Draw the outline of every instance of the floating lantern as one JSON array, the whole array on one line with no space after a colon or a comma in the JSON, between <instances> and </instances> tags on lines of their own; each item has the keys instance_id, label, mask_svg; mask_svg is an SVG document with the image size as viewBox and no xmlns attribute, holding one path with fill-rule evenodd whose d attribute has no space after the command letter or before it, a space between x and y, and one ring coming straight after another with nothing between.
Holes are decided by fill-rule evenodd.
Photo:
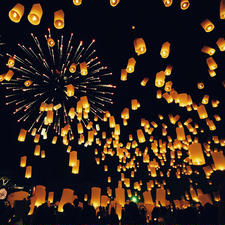
<instances>
[{"instance_id":1,"label":"floating lantern","mask_svg":"<svg viewBox=\"0 0 225 225\"><path fill-rule=\"evenodd\" d=\"M43 11L41 6L38 2L37 4L33 4L33 5L29 14L28 15L28 21L33 25L39 25L43 14Z\"/></svg>"},{"instance_id":2,"label":"floating lantern","mask_svg":"<svg viewBox=\"0 0 225 225\"><path fill-rule=\"evenodd\" d=\"M128 61L127 68L126 69L127 73L133 73L135 68L136 60L134 58L130 58Z\"/></svg>"},{"instance_id":3,"label":"floating lantern","mask_svg":"<svg viewBox=\"0 0 225 225\"><path fill-rule=\"evenodd\" d=\"M168 57L170 53L170 43L169 42L165 42L165 44L164 42L161 48L160 54L162 58L168 58Z\"/></svg>"},{"instance_id":4,"label":"floating lantern","mask_svg":"<svg viewBox=\"0 0 225 225\"><path fill-rule=\"evenodd\" d=\"M220 19L225 20L225 0L220 0Z\"/></svg>"},{"instance_id":5,"label":"floating lantern","mask_svg":"<svg viewBox=\"0 0 225 225\"><path fill-rule=\"evenodd\" d=\"M180 4L180 8L183 10L187 10L189 8L190 4L189 0L181 0Z\"/></svg>"},{"instance_id":6,"label":"floating lantern","mask_svg":"<svg viewBox=\"0 0 225 225\"><path fill-rule=\"evenodd\" d=\"M145 40L144 42L143 38L138 38L134 40L134 44L135 52L138 54L136 55L140 55L146 53L146 49Z\"/></svg>"},{"instance_id":7,"label":"floating lantern","mask_svg":"<svg viewBox=\"0 0 225 225\"><path fill-rule=\"evenodd\" d=\"M188 149L190 158L192 161L193 165L204 165L205 163L205 159L203 154L202 147L200 143L192 143L189 147Z\"/></svg>"},{"instance_id":8,"label":"floating lantern","mask_svg":"<svg viewBox=\"0 0 225 225\"><path fill-rule=\"evenodd\" d=\"M156 74L155 82L155 86L158 87L163 87L165 83L165 72L163 71L161 71Z\"/></svg>"},{"instance_id":9,"label":"floating lantern","mask_svg":"<svg viewBox=\"0 0 225 225\"><path fill-rule=\"evenodd\" d=\"M30 179L32 175L32 166L27 166L26 169L25 174L25 178Z\"/></svg>"},{"instance_id":10,"label":"floating lantern","mask_svg":"<svg viewBox=\"0 0 225 225\"><path fill-rule=\"evenodd\" d=\"M225 39L223 38L219 38L216 43L217 45L220 50L221 51L225 51Z\"/></svg>"},{"instance_id":11,"label":"floating lantern","mask_svg":"<svg viewBox=\"0 0 225 225\"><path fill-rule=\"evenodd\" d=\"M162 0L164 4L165 7L170 7L172 5L173 1L174 0Z\"/></svg>"},{"instance_id":12,"label":"floating lantern","mask_svg":"<svg viewBox=\"0 0 225 225\"><path fill-rule=\"evenodd\" d=\"M23 142L24 142L26 138L27 130L23 129L20 129L20 132L18 137L18 141Z\"/></svg>"},{"instance_id":13,"label":"floating lantern","mask_svg":"<svg viewBox=\"0 0 225 225\"><path fill-rule=\"evenodd\" d=\"M208 19L204 20L201 24L202 28L206 31L204 32L211 32L215 27L213 23Z\"/></svg>"},{"instance_id":14,"label":"floating lantern","mask_svg":"<svg viewBox=\"0 0 225 225\"><path fill-rule=\"evenodd\" d=\"M56 29L63 29L64 27L64 14L63 10L59 10L55 12L54 13L54 25Z\"/></svg>"},{"instance_id":15,"label":"floating lantern","mask_svg":"<svg viewBox=\"0 0 225 225\"><path fill-rule=\"evenodd\" d=\"M48 46L50 47L54 47L55 45L55 40L54 42L53 38L48 38L47 41Z\"/></svg>"},{"instance_id":16,"label":"floating lantern","mask_svg":"<svg viewBox=\"0 0 225 225\"><path fill-rule=\"evenodd\" d=\"M76 6L80 6L82 4L82 0L73 0L73 4Z\"/></svg>"},{"instance_id":17,"label":"floating lantern","mask_svg":"<svg viewBox=\"0 0 225 225\"><path fill-rule=\"evenodd\" d=\"M15 5L9 12L9 16L10 20L16 23L19 23L24 13L24 6L21 4L19 3Z\"/></svg>"}]
</instances>

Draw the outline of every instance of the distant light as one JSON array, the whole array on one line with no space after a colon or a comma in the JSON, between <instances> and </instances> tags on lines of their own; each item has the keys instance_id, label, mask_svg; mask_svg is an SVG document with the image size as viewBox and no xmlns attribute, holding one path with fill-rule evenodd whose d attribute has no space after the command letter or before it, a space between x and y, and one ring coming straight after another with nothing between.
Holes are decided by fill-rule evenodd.
<instances>
[{"instance_id":1,"label":"distant light","mask_svg":"<svg viewBox=\"0 0 225 225\"><path fill-rule=\"evenodd\" d=\"M132 198L131 196L131 201L135 203L139 202L138 201L138 198L134 196Z\"/></svg>"}]
</instances>

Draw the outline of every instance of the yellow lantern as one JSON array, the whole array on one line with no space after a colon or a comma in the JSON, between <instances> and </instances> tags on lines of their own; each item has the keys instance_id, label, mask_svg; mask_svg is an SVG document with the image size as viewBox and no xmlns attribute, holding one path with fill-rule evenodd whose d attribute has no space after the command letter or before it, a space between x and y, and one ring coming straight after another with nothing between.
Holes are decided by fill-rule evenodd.
<instances>
[{"instance_id":1,"label":"yellow lantern","mask_svg":"<svg viewBox=\"0 0 225 225\"><path fill-rule=\"evenodd\" d=\"M204 165L205 163L205 159L203 154L202 147L200 143L192 143L189 147L188 149L190 158L192 161L193 165Z\"/></svg>"},{"instance_id":2,"label":"yellow lantern","mask_svg":"<svg viewBox=\"0 0 225 225\"><path fill-rule=\"evenodd\" d=\"M208 70L210 77L215 77L216 76L216 72L213 70Z\"/></svg>"},{"instance_id":3,"label":"yellow lantern","mask_svg":"<svg viewBox=\"0 0 225 225\"><path fill-rule=\"evenodd\" d=\"M165 70L166 71L164 71L166 76L170 76L172 72L172 68L174 68L170 65L168 65Z\"/></svg>"},{"instance_id":4,"label":"yellow lantern","mask_svg":"<svg viewBox=\"0 0 225 225\"><path fill-rule=\"evenodd\" d=\"M120 0L110 0L110 5L113 7L117 6L119 4Z\"/></svg>"},{"instance_id":5,"label":"yellow lantern","mask_svg":"<svg viewBox=\"0 0 225 225\"><path fill-rule=\"evenodd\" d=\"M201 52L205 53L211 56L214 55L214 54L216 50L215 49L208 46L203 46L201 50Z\"/></svg>"},{"instance_id":6,"label":"yellow lantern","mask_svg":"<svg viewBox=\"0 0 225 225\"><path fill-rule=\"evenodd\" d=\"M134 58L130 58L128 61L127 68L126 69L127 73L133 73L135 68L136 60Z\"/></svg>"},{"instance_id":7,"label":"yellow lantern","mask_svg":"<svg viewBox=\"0 0 225 225\"><path fill-rule=\"evenodd\" d=\"M185 140L186 139L185 134L184 128L182 127L177 127L176 129L177 139L181 141Z\"/></svg>"},{"instance_id":8,"label":"yellow lantern","mask_svg":"<svg viewBox=\"0 0 225 225\"><path fill-rule=\"evenodd\" d=\"M69 166L72 167L76 165L77 157L77 151L71 151L69 157Z\"/></svg>"},{"instance_id":9,"label":"yellow lantern","mask_svg":"<svg viewBox=\"0 0 225 225\"><path fill-rule=\"evenodd\" d=\"M197 111L200 119L206 119L208 116L207 112L204 105L201 105L197 107Z\"/></svg>"},{"instance_id":10,"label":"yellow lantern","mask_svg":"<svg viewBox=\"0 0 225 225\"><path fill-rule=\"evenodd\" d=\"M134 44L135 52L138 54L136 55L140 55L146 53L146 45L144 40L142 39L144 38L138 38L134 40Z\"/></svg>"},{"instance_id":11,"label":"yellow lantern","mask_svg":"<svg viewBox=\"0 0 225 225\"><path fill-rule=\"evenodd\" d=\"M171 82L173 81L169 81L167 82L166 83L164 89L166 92L170 92L172 88L173 83Z\"/></svg>"},{"instance_id":12,"label":"yellow lantern","mask_svg":"<svg viewBox=\"0 0 225 225\"><path fill-rule=\"evenodd\" d=\"M79 172L80 160L77 160L76 163L72 168L72 173L75 174L79 174Z\"/></svg>"},{"instance_id":13,"label":"yellow lantern","mask_svg":"<svg viewBox=\"0 0 225 225\"><path fill-rule=\"evenodd\" d=\"M31 80L26 80L24 83L25 86L28 87L34 82Z\"/></svg>"},{"instance_id":14,"label":"yellow lantern","mask_svg":"<svg viewBox=\"0 0 225 225\"><path fill-rule=\"evenodd\" d=\"M70 203L72 204L74 200L74 191L70 189L63 189L63 191L58 207L58 212L63 212L63 207L66 203Z\"/></svg>"},{"instance_id":15,"label":"yellow lantern","mask_svg":"<svg viewBox=\"0 0 225 225\"><path fill-rule=\"evenodd\" d=\"M180 8L183 10L185 10L189 8L190 4L189 0L181 0L180 4Z\"/></svg>"},{"instance_id":16,"label":"yellow lantern","mask_svg":"<svg viewBox=\"0 0 225 225\"><path fill-rule=\"evenodd\" d=\"M158 87L163 87L165 83L165 72L163 71L161 71L156 74L155 82L155 86Z\"/></svg>"},{"instance_id":17,"label":"yellow lantern","mask_svg":"<svg viewBox=\"0 0 225 225\"><path fill-rule=\"evenodd\" d=\"M47 111L47 115L46 120L47 124L49 124L53 123L54 112L52 111Z\"/></svg>"},{"instance_id":18,"label":"yellow lantern","mask_svg":"<svg viewBox=\"0 0 225 225\"><path fill-rule=\"evenodd\" d=\"M146 86L146 85L149 80L150 79L146 77L142 79L144 80L141 81L141 86Z\"/></svg>"},{"instance_id":19,"label":"yellow lantern","mask_svg":"<svg viewBox=\"0 0 225 225\"><path fill-rule=\"evenodd\" d=\"M73 0L73 4L76 6L80 6L82 4L82 0Z\"/></svg>"},{"instance_id":20,"label":"yellow lantern","mask_svg":"<svg viewBox=\"0 0 225 225\"><path fill-rule=\"evenodd\" d=\"M41 153L41 158L45 158L46 157L45 152L45 150L42 150Z\"/></svg>"},{"instance_id":21,"label":"yellow lantern","mask_svg":"<svg viewBox=\"0 0 225 225\"><path fill-rule=\"evenodd\" d=\"M54 199L54 192L49 192L48 195L48 201L51 205L53 203Z\"/></svg>"},{"instance_id":22,"label":"yellow lantern","mask_svg":"<svg viewBox=\"0 0 225 225\"><path fill-rule=\"evenodd\" d=\"M212 152L211 154L214 162L215 168L215 170L219 170L224 171L225 169L225 157L223 153L223 151L218 151L220 152Z\"/></svg>"},{"instance_id":23,"label":"yellow lantern","mask_svg":"<svg viewBox=\"0 0 225 225\"><path fill-rule=\"evenodd\" d=\"M27 166L26 169L25 174L25 178L30 179L32 175L32 166Z\"/></svg>"},{"instance_id":24,"label":"yellow lantern","mask_svg":"<svg viewBox=\"0 0 225 225\"><path fill-rule=\"evenodd\" d=\"M126 81L127 79L127 73L126 69L121 69L121 79L120 77L121 81Z\"/></svg>"},{"instance_id":25,"label":"yellow lantern","mask_svg":"<svg viewBox=\"0 0 225 225\"><path fill-rule=\"evenodd\" d=\"M138 129L137 131L137 135L139 143L144 143L146 141L145 138L144 134L142 130L143 129Z\"/></svg>"},{"instance_id":26,"label":"yellow lantern","mask_svg":"<svg viewBox=\"0 0 225 225\"><path fill-rule=\"evenodd\" d=\"M48 38L47 41L48 46L50 47L54 47L55 45L55 40L54 42L53 38Z\"/></svg>"},{"instance_id":27,"label":"yellow lantern","mask_svg":"<svg viewBox=\"0 0 225 225\"><path fill-rule=\"evenodd\" d=\"M43 11L41 6L38 2L37 4L33 4L33 5L29 14L28 15L28 21L33 25L39 25L43 14Z\"/></svg>"},{"instance_id":28,"label":"yellow lantern","mask_svg":"<svg viewBox=\"0 0 225 225\"><path fill-rule=\"evenodd\" d=\"M40 156L40 152L41 146L40 145L36 145L34 151L34 156Z\"/></svg>"},{"instance_id":29,"label":"yellow lantern","mask_svg":"<svg viewBox=\"0 0 225 225\"><path fill-rule=\"evenodd\" d=\"M86 76L88 73L87 66L86 62L82 62L81 64L80 62L80 72L82 76Z\"/></svg>"},{"instance_id":30,"label":"yellow lantern","mask_svg":"<svg viewBox=\"0 0 225 225\"><path fill-rule=\"evenodd\" d=\"M20 132L18 137L18 141L23 142L24 142L26 138L27 130L23 129L20 129Z\"/></svg>"},{"instance_id":31,"label":"yellow lantern","mask_svg":"<svg viewBox=\"0 0 225 225\"><path fill-rule=\"evenodd\" d=\"M70 97L74 96L74 86L71 84L70 84L66 86L67 90L66 93L68 97Z\"/></svg>"},{"instance_id":32,"label":"yellow lantern","mask_svg":"<svg viewBox=\"0 0 225 225\"><path fill-rule=\"evenodd\" d=\"M214 57L210 57L206 59L207 64L210 70L214 70L218 68L217 64L213 58Z\"/></svg>"},{"instance_id":33,"label":"yellow lantern","mask_svg":"<svg viewBox=\"0 0 225 225\"><path fill-rule=\"evenodd\" d=\"M206 31L204 32L211 32L215 27L213 23L208 19L204 20L201 24L202 28Z\"/></svg>"},{"instance_id":34,"label":"yellow lantern","mask_svg":"<svg viewBox=\"0 0 225 225\"><path fill-rule=\"evenodd\" d=\"M216 43L217 45L220 50L221 51L225 51L225 39L223 38L219 38Z\"/></svg>"},{"instance_id":35,"label":"yellow lantern","mask_svg":"<svg viewBox=\"0 0 225 225\"><path fill-rule=\"evenodd\" d=\"M56 29L60 29L64 28L64 14L63 10L59 10L55 12L54 13L54 25Z\"/></svg>"},{"instance_id":36,"label":"yellow lantern","mask_svg":"<svg viewBox=\"0 0 225 225\"><path fill-rule=\"evenodd\" d=\"M4 81L5 77L6 74L2 74L1 76L0 74L0 82Z\"/></svg>"},{"instance_id":37,"label":"yellow lantern","mask_svg":"<svg viewBox=\"0 0 225 225\"><path fill-rule=\"evenodd\" d=\"M24 13L24 6L21 4L19 3L15 5L9 12L9 16L10 20L16 23L19 23Z\"/></svg>"},{"instance_id":38,"label":"yellow lantern","mask_svg":"<svg viewBox=\"0 0 225 225\"><path fill-rule=\"evenodd\" d=\"M101 190L101 188L97 187L92 187L91 190L91 201L90 203L95 209L100 206Z\"/></svg>"},{"instance_id":39,"label":"yellow lantern","mask_svg":"<svg viewBox=\"0 0 225 225\"><path fill-rule=\"evenodd\" d=\"M114 128L116 123L115 124L115 120L114 116L110 116L109 119L109 126L110 128Z\"/></svg>"},{"instance_id":40,"label":"yellow lantern","mask_svg":"<svg viewBox=\"0 0 225 225\"><path fill-rule=\"evenodd\" d=\"M11 56L8 60L7 66L10 68L14 67L15 63L15 59L12 57Z\"/></svg>"},{"instance_id":41,"label":"yellow lantern","mask_svg":"<svg viewBox=\"0 0 225 225\"><path fill-rule=\"evenodd\" d=\"M26 168L27 156L22 156L20 159L20 167L24 168L25 166Z\"/></svg>"},{"instance_id":42,"label":"yellow lantern","mask_svg":"<svg viewBox=\"0 0 225 225\"><path fill-rule=\"evenodd\" d=\"M124 188L119 187L115 189L115 198L116 202L117 202L122 206L126 205L125 204L125 192Z\"/></svg>"},{"instance_id":43,"label":"yellow lantern","mask_svg":"<svg viewBox=\"0 0 225 225\"><path fill-rule=\"evenodd\" d=\"M58 137L56 136L54 136L52 140L52 144L56 144L57 140Z\"/></svg>"},{"instance_id":44,"label":"yellow lantern","mask_svg":"<svg viewBox=\"0 0 225 225\"><path fill-rule=\"evenodd\" d=\"M15 73L11 70L10 70L5 74L4 78L6 81L10 81L14 74Z\"/></svg>"},{"instance_id":45,"label":"yellow lantern","mask_svg":"<svg viewBox=\"0 0 225 225\"><path fill-rule=\"evenodd\" d=\"M38 143L40 138L40 134L36 134L34 138L34 143Z\"/></svg>"},{"instance_id":46,"label":"yellow lantern","mask_svg":"<svg viewBox=\"0 0 225 225\"><path fill-rule=\"evenodd\" d=\"M198 82L197 86L199 90L200 89L204 89L204 83L202 82Z\"/></svg>"},{"instance_id":47,"label":"yellow lantern","mask_svg":"<svg viewBox=\"0 0 225 225\"><path fill-rule=\"evenodd\" d=\"M114 130L114 134L116 135L120 135L120 124L116 124Z\"/></svg>"},{"instance_id":48,"label":"yellow lantern","mask_svg":"<svg viewBox=\"0 0 225 225\"><path fill-rule=\"evenodd\" d=\"M174 0L162 0L164 4L165 7L170 7L172 5L173 1Z\"/></svg>"},{"instance_id":49,"label":"yellow lantern","mask_svg":"<svg viewBox=\"0 0 225 225\"><path fill-rule=\"evenodd\" d=\"M225 0L220 0L220 19L225 20Z\"/></svg>"},{"instance_id":50,"label":"yellow lantern","mask_svg":"<svg viewBox=\"0 0 225 225\"><path fill-rule=\"evenodd\" d=\"M161 48L160 54L162 58L168 58L168 57L170 53L170 43L169 42L165 42L165 44L164 42Z\"/></svg>"},{"instance_id":51,"label":"yellow lantern","mask_svg":"<svg viewBox=\"0 0 225 225\"><path fill-rule=\"evenodd\" d=\"M76 71L76 64L74 63L72 63L69 68L70 73L75 73Z\"/></svg>"},{"instance_id":52,"label":"yellow lantern","mask_svg":"<svg viewBox=\"0 0 225 225\"><path fill-rule=\"evenodd\" d=\"M209 100L209 95L204 95L204 96L202 100L202 104L208 104Z\"/></svg>"}]
</instances>

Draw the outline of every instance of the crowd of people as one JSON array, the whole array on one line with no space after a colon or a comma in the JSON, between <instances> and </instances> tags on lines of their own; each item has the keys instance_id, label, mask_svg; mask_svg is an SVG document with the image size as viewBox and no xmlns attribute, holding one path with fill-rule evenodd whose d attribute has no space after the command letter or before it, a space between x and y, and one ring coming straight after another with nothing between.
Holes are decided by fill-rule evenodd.
<instances>
[{"instance_id":1,"label":"crowd of people","mask_svg":"<svg viewBox=\"0 0 225 225\"><path fill-rule=\"evenodd\" d=\"M184 209L176 209L173 205L166 207L155 207L150 216L144 206L138 208L138 205L133 202L125 205L122 211L121 221L118 217L114 208L108 208L99 207L97 212L94 207L84 202L83 208L79 207L79 203L76 199L73 204L68 203L63 206L63 213L58 213L56 205L45 203L34 209L33 215L27 215L30 209L28 200L21 201L15 201L13 208L1 202L0 211L0 224L2 225L6 224L19 225L51 225L55 224L64 225L94 224L99 225L129 225L136 224L140 225L155 224L167 224L171 225L180 224L205 224L216 224L220 225L225 224L225 208L223 204L219 203L212 205L208 203L204 206L200 204Z\"/></svg>"}]
</instances>

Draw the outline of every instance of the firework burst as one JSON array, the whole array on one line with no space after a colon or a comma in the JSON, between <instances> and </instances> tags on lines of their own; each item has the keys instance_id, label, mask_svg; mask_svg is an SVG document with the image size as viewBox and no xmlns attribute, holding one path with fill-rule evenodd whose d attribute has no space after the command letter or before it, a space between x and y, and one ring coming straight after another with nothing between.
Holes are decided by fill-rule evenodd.
<instances>
[{"instance_id":1,"label":"firework burst","mask_svg":"<svg viewBox=\"0 0 225 225\"><path fill-rule=\"evenodd\" d=\"M44 130L47 136L48 129L52 127L59 136L62 128L66 125L71 125L75 116L79 116L78 107L81 98L88 98L88 104L83 115L90 112L101 119L105 111L104 109L106 104L112 104L113 89L116 87L111 84L107 83L107 77L112 75L104 65L103 67L96 54L94 47L95 40L93 39L85 49L82 41L77 43L72 32L67 41L63 34L58 38L53 37L49 28L47 34L40 38L31 33L31 41L30 43L32 47L28 47L22 44L18 44L19 49L18 54L5 54L9 57L8 62L9 71L3 76L1 84L5 86L7 91L6 99L7 99L6 105L15 105L15 109L13 113L18 116L18 122L24 122L28 131L34 128L38 131ZM82 122L86 125L89 121L89 117L81 116ZM70 135L72 138L72 130Z\"/></svg>"}]
</instances>

